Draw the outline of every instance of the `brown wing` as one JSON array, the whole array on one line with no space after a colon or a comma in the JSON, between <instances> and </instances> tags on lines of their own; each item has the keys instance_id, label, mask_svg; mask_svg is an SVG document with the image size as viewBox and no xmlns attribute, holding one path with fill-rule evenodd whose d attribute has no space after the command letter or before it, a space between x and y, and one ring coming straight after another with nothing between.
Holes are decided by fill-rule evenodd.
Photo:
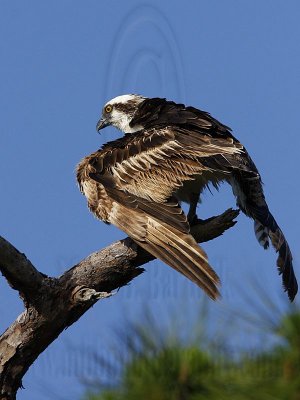
<instances>
[{"instance_id":1,"label":"brown wing","mask_svg":"<svg viewBox=\"0 0 300 400\"><path fill-rule=\"evenodd\" d=\"M161 130L151 130L129 135L108 144L101 150L84 159L78 167L78 180L81 188L88 200L89 206L97 216L107 222L114 224L125 232L142 247L184 275L206 291L209 296L214 299L219 295L217 287L219 279L208 263L206 255L189 233L189 225L183 211L172 197L172 193L186 180L192 180L195 175L211 169L207 164L207 159L215 156L214 162L215 166L219 166L218 157L228 157L240 151L240 147L234 143L231 138L224 138L220 139L203 137L183 129L171 129L165 128Z\"/></svg>"},{"instance_id":2,"label":"brown wing","mask_svg":"<svg viewBox=\"0 0 300 400\"><path fill-rule=\"evenodd\" d=\"M219 282L219 278L209 265L207 259L205 252L201 249L193 238L189 233L189 227L186 218L178 204L170 200L162 204L159 204L131 195L106 187L108 196L112 199L113 205L113 210L110 216L109 221L124 231L142 247L184 275L203 289L211 298L215 299L219 294L216 286Z\"/></svg>"},{"instance_id":3,"label":"brown wing","mask_svg":"<svg viewBox=\"0 0 300 400\"><path fill-rule=\"evenodd\" d=\"M89 206L97 217L118 227L128 234L134 241L153 255L172 267L202 288L213 300L219 296L217 286L219 279L208 263L206 255L189 233L189 227L186 217L178 204L170 199L163 203L155 203L146 199L137 197L116 188L113 175L107 171L99 174L93 166L93 155L83 160L78 166L77 175L81 190L87 198Z\"/></svg>"},{"instance_id":4,"label":"brown wing","mask_svg":"<svg viewBox=\"0 0 300 400\"><path fill-rule=\"evenodd\" d=\"M114 178L114 185L118 189L158 203L164 202L187 180L193 180L195 176L212 171L227 175L238 162L236 155L241 154L242 146L231 138L214 138L183 129L166 127L161 129L153 129L136 134L132 134L121 139L110 143L97 153L91 162L98 174L102 176L105 171L109 171Z\"/></svg>"}]
</instances>

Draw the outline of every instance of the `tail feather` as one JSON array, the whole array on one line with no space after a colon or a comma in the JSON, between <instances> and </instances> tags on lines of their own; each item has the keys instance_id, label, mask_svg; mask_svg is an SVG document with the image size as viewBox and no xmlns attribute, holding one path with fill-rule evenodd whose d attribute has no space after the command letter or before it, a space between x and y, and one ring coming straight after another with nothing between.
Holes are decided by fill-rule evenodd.
<instances>
[{"instance_id":1,"label":"tail feather","mask_svg":"<svg viewBox=\"0 0 300 400\"><path fill-rule=\"evenodd\" d=\"M254 227L255 235L259 243L264 249L268 249L269 245L269 229L263 226L259 221L255 220L254 223Z\"/></svg>"},{"instance_id":2,"label":"tail feather","mask_svg":"<svg viewBox=\"0 0 300 400\"><path fill-rule=\"evenodd\" d=\"M293 302L298 290L298 286L293 267L292 256L288 243L283 234L275 219L271 213L265 200L261 180L256 169L252 174L249 172L239 171L234 174L234 178L230 181L233 191L237 198L237 204L246 215L254 219L254 228L256 236L259 242L265 249L269 247L269 238L278 255L277 266L282 279L284 290L287 291L289 299Z\"/></svg>"},{"instance_id":3,"label":"tail feather","mask_svg":"<svg viewBox=\"0 0 300 400\"><path fill-rule=\"evenodd\" d=\"M275 231L270 231L269 234L272 244L278 254L277 265L279 273L282 277L283 285L285 291L287 291L289 299L293 301L296 295L298 290L298 286L296 278L294 273L292 260L293 260L291 252L288 244L281 230L276 223L277 227Z\"/></svg>"}]
</instances>

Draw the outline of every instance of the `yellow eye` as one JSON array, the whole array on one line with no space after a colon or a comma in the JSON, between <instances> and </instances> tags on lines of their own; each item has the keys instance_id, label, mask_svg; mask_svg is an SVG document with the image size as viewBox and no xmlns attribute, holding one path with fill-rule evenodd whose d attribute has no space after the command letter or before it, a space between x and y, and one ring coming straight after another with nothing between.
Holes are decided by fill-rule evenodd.
<instances>
[{"instance_id":1,"label":"yellow eye","mask_svg":"<svg viewBox=\"0 0 300 400\"><path fill-rule=\"evenodd\" d=\"M110 105L105 106L104 112L105 111L107 113L111 113L113 108L112 105L108 104Z\"/></svg>"}]
</instances>

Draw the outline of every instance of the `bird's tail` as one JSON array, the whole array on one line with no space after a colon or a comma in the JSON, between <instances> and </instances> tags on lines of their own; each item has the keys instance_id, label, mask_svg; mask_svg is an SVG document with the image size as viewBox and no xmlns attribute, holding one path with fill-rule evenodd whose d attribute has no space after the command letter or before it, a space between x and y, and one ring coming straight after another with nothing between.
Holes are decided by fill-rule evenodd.
<instances>
[{"instance_id":1,"label":"bird's tail","mask_svg":"<svg viewBox=\"0 0 300 400\"><path fill-rule=\"evenodd\" d=\"M208 296L214 300L220 296L217 286L220 281L218 276L210 266L208 262L206 254L201 248L190 234L184 233L173 227L157 220L149 217L147 225L147 234L145 240L141 242L135 240L140 246L144 248L153 255L167 264L182 274L195 283L206 292Z\"/></svg>"},{"instance_id":2,"label":"bird's tail","mask_svg":"<svg viewBox=\"0 0 300 400\"><path fill-rule=\"evenodd\" d=\"M292 302L298 290L297 281L294 272L291 251L282 231L270 211L264 197L261 180L259 174L255 172L243 171L239 171L234 173L231 183L233 191L237 198L237 204L243 212L254 220L254 230L259 243L266 249L269 247L269 239L278 254L277 265L279 273L282 277L283 286L285 291L287 291L289 298Z\"/></svg>"},{"instance_id":3,"label":"bird's tail","mask_svg":"<svg viewBox=\"0 0 300 400\"><path fill-rule=\"evenodd\" d=\"M255 235L259 243L264 249L268 249L269 247L269 229L267 228L257 220L254 220L254 227Z\"/></svg>"}]
</instances>

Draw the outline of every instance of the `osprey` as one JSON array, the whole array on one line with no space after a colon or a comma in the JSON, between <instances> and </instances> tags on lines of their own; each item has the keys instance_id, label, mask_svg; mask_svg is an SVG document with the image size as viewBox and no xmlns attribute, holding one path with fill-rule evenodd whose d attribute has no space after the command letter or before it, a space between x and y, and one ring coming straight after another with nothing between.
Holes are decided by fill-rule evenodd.
<instances>
[{"instance_id":1,"label":"osprey","mask_svg":"<svg viewBox=\"0 0 300 400\"><path fill-rule=\"evenodd\" d=\"M297 292L297 282L293 271L292 256L289 246L280 228L270 212L264 196L261 179L257 169L244 147L231 133L231 129L215 119L207 112L160 98L148 98L137 95L122 95L111 100L104 106L102 116L97 125L97 132L110 124L126 134L121 138L105 144L101 149L83 159L77 167L77 178L80 189L87 199L90 210L99 218L105 222L114 224L125 232L139 245L156 257L180 272L203 289L213 300L218 297L219 278L209 264L205 253L190 234L190 224L196 220L196 208L201 192L210 183L217 187L221 181L227 181L232 187L239 208L254 221L255 234L260 244L266 249L270 240L278 255L277 266L283 282L283 286L292 302ZM187 217L179 205L181 201L189 203L190 207Z\"/></svg>"}]
</instances>

